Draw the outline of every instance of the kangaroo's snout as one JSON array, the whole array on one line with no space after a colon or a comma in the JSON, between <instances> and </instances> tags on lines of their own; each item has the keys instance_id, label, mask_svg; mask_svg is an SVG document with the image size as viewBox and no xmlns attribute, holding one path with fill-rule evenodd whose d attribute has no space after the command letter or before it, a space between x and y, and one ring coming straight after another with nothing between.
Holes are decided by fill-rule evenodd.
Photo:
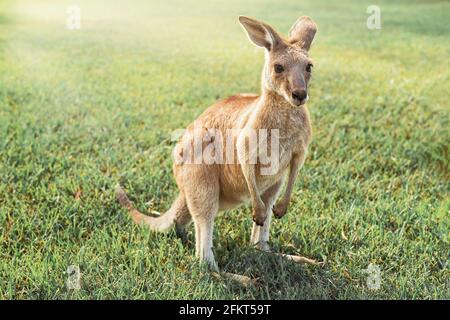
<instances>
[{"instance_id":1,"label":"kangaroo's snout","mask_svg":"<svg viewBox=\"0 0 450 320\"><path fill-rule=\"evenodd\" d=\"M298 106L306 102L307 97L307 93L305 89L301 89L299 90L294 90L292 93L292 97L293 103L297 106Z\"/></svg>"}]
</instances>

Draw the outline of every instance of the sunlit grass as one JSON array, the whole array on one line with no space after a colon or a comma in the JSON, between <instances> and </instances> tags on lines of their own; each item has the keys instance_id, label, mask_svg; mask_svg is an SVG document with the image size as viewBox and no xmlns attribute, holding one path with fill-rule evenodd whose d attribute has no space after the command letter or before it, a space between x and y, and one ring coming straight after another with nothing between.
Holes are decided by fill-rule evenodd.
<instances>
[{"instance_id":1,"label":"sunlit grass","mask_svg":"<svg viewBox=\"0 0 450 320\"><path fill-rule=\"evenodd\" d=\"M78 1L82 14L81 30L66 29L66 9L73 1L9 1L0 5L0 298L140 298L144 299L199 298L448 298L449 186L450 182L448 148L450 144L448 90L450 83L449 3L418 1L381 1L382 30L370 32L365 25L369 1L245 1L232 1L222 5L212 1L85 1ZM297 253L328 261L323 268L301 267L256 253L248 247L251 224L249 208L242 208L218 217L214 251L223 270L261 277L260 286L247 289L209 277L197 263L194 254L192 229L187 248L173 234L159 235L133 225L114 199L113 186L120 180L140 209L167 210L177 190L171 172L171 131L185 127L215 100L239 92L258 92L263 54L249 43L236 19L240 13L263 19L285 34L299 14L311 15L320 27L311 55L315 62L309 105L315 134L309 155L296 186L294 199L287 216L273 225L272 246L279 251ZM371 262L380 265L383 285L379 291L367 290L365 269ZM78 263L82 273L82 290L72 291L66 289L67 266Z\"/></svg>"}]
</instances>

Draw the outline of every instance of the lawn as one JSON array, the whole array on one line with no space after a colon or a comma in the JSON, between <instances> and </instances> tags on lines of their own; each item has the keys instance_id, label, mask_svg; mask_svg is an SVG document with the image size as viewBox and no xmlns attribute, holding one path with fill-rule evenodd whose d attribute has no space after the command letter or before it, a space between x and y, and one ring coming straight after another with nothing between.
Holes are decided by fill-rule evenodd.
<instances>
[{"instance_id":1,"label":"lawn","mask_svg":"<svg viewBox=\"0 0 450 320\"><path fill-rule=\"evenodd\" d=\"M0 3L0 299L351 299L450 299L449 241L450 227L450 104L450 1L334 1L317 0L237 1L178 0L156 1L75 1L81 9L81 29L70 30L66 27L67 9L74 1L19 0ZM120 181L138 208L146 212L167 210L177 191L172 174L172 131L186 126L217 99L240 92L259 92L263 52L250 44L236 18L240 13L264 20L285 34L299 15L310 15L320 27L310 54L315 63L308 104L313 122L314 137L306 163L296 183L294 195L288 215L272 224L271 247L280 252L300 254L327 262L324 266L302 266L253 250L249 244L252 219L249 206L218 216L214 237L215 255L222 270L260 278L258 284L248 288L212 277L195 259L193 227L189 229L189 244L184 247L174 232L160 235L133 224L114 198L114 185ZM369 30L366 25L368 5L375 4L381 8L381 30ZM380 267L381 288L371 291L366 284L369 263ZM81 271L81 290L66 288L69 265L78 265Z\"/></svg>"}]
</instances>

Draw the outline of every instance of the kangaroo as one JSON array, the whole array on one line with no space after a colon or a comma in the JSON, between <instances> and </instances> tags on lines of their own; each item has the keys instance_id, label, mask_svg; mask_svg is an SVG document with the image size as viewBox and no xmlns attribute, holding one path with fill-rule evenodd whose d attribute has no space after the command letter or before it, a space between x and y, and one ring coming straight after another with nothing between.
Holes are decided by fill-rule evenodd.
<instances>
[{"instance_id":1,"label":"kangaroo","mask_svg":"<svg viewBox=\"0 0 450 320\"><path fill-rule=\"evenodd\" d=\"M270 25L248 17L240 16L239 20L252 43L265 49L265 61L262 73L262 95L250 94L239 94L217 102L205 111L188 128L175 147L173 171L179 190L179 194L169 210L161 216L147 216L136 210L121 187L117 185L116 194L121 205L128 209L131 217L136 223L144 224L153 230L164 232L174 226L181 237L185 234L185 227L193 220L195 228L196 256L218 272L218 267L213 254L213 232L214 220L219 211L228 210L251 201L253 220L251 242L258 250L269 251L269 231L272 214L279 219L286 214L298 172L304 163L312 133L311 123L308 110L305 104L308 100L308 84L311 77L313 63L307 54L317 30L316 25L311 18L304 16L299 18L290 29L287 39L283 38ZM226 142L223 134L218 140L236 155L237 160L233 162L217 163L175 161L181 156L185 156L186 147L191 146L194 139L200 140L200 146L204 147L218 138L210 133L211 128L223 133L232 128L234 132ZM258 160L263 152L249 146L249 130L265 130L269 133L259 141L258 146L274 138L278 138L277 167L268 174L261 174L265 167L261 161L250 161L255 152ZM296 256L282 255L295 261L314 263L314 260ZM279 201L275 204L284 182L287 177L285 190ZM223 155L222 151L215 151L214 156Z\"/></svg>"}]
</instances>

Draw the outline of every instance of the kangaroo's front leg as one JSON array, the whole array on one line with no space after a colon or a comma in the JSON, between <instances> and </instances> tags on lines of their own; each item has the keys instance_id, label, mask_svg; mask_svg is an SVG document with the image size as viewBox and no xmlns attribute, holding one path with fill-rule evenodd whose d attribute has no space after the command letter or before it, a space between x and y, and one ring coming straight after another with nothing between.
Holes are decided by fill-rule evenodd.
<instances>
[{"instance_id":1,"label":"kangaroo's front leg","mask_svg":"<svg viewBox=\"0 0 450 320\"><path fill-rule=\"evenodd\" d=\"M270 251L269 240L270 229L271 217L272 214L271 209L276 199L281 188L283 183L283 179L281 179L268 189L262 194L262 199L266 207L267 217L265 222L263 226L258 226L254 222L251 235L251 243L257 247L255 248L265 251Z\"/></svg>"},{"instance_id":2,"label":"kangaroo's front leg","mask_svg":"<svg viewBox=\"0 0 450 320\"><path fill-rule=\"evenodd\" d=\"M273 210L274 214L276 218L281 218L286 214L287 210L292 194L293 188L296 178L298 174L299 168L304 159L304 158L297 154L294 154L290 162L290 167L288 180L285 193L281 199L276 205Z\"/></svg>"},{"instance_id":3,"label":"kangaroo's front leg","mask_svg":"<svg viewBox=\"0 0 450 320\"><path fill-rule=\"evenodd\" d=\"M257 147L255 143L249 143L249 148L246 147L247 136L244 130L244 134L240 136L237 142L237 147L238 159L240 163L241 167L250 195L252 203L253 209L253 221L259 226L263 226L267 216L266 208L264 203L261 198L256 181L256 165L253 163L256 163L256 157Z\"/></svg>"},{"instance_id":4,"label":"kangaroo's front leg","mask_svg":"<svg viewBox=\"0 0 450 320\"><path fill-rule=\"evenodd\" d=\"M243 164L245 165L241 165L242 169L248 188L251 198L253 209L252 213L253 221L259 226L263 226L267 216L266 208L264 203L261 198L256 182L255 165Z\"/></svg>"}]
</instances>

